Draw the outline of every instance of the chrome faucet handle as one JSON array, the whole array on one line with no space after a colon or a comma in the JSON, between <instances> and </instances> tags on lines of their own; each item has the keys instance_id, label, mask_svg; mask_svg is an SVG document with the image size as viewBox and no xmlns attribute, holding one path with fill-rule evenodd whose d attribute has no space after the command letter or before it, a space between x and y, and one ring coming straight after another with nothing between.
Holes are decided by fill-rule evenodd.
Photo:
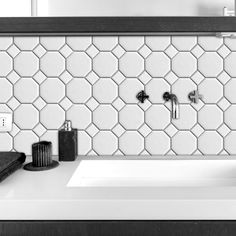
<instances>
[{"instance_id":1,"label":"chrome faucet handle","mask_svg":"<svg viewBox=\"0 0 236 236\"><path fill-rule=\"evenodd\" d=\"M189 100L194 103L197 104L199 101L200 100L204 99L202 98L204 97L200 94L199 93L197 90L193 90L195 91L190 92L188 96Z\"/></svg>"}]
</instances>

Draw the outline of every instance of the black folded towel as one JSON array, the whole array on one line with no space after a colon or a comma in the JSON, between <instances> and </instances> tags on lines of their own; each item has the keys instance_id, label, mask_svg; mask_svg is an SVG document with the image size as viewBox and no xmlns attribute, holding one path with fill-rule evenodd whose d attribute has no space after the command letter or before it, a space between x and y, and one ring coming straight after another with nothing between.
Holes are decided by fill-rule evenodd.
<instances>
[{"instance_id":1,"label":"black folded towel","mask_svg":"<svg viewBox=\"0 0 236 236\"><path fill-rule=\"evenodd\" d=\"M20 168L25 161L26 157L24 153L10 152L0 152L0 182L15 171Z\"/></svg>"}]
</instances>

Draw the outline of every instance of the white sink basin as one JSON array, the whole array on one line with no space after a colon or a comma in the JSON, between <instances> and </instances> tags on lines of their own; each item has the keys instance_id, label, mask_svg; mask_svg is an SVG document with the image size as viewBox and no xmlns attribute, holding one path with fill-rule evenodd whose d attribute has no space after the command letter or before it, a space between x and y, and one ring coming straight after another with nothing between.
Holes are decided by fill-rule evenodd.
<instances>
[{"instance_id":1,"label":"white sink basin","mask_svg":"<svg viewBox=\"0 0 236 236\"><path fill-rule=\"evenodd\" d=\"M207 160L205 159L197 160L145 160L82 160L69 182L67 186L70 187L169 187L192 186L236 186L236 160Z\"/></svg>"}]
</instances>

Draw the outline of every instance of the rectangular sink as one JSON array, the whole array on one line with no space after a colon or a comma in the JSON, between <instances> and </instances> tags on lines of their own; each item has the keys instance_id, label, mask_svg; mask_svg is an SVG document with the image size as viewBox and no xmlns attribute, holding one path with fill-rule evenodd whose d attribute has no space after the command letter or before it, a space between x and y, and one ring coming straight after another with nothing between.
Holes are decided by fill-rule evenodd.
<instances>
[{"instance_id":1,"label":"rectangular sink","mask_svg":"<svg viewBox=\"0 0 236 236\"><path fill-rule=\"evenodd\" d=\"M79 165L68 183L67 187L166 187L209 186L236 186L236 160L232 159L224 160L208 160L206 159L194 160L128 160L81 160Z\"/></svg>"}]
</instances>

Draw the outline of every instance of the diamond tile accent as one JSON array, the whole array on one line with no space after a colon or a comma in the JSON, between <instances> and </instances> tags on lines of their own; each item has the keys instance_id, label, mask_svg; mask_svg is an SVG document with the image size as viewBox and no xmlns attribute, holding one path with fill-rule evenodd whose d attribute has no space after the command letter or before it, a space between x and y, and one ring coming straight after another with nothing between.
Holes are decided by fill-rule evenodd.
<instances>
[{"instance_id":1,"label":"diamond tile accent","mask_svg":"<svg viewBox=\"0 0 236 236\"><path fill-rule=\"evenodd\" d=\"M235 141L236 99L235 95L236 77L235 63L236 53L235 39L224 39L211 36L131 36L67 36L45 36L41 37L33 36L26 37L22 36L8 37L0 37L0 111L14 112L13 130L8 133L2 133L0 138L3 142L0 149L21 151L31 154L31 143L40 140L47 140L53 142L53 154L58 155L57 131L67 118L72 120L73 127L78 128L78 147L79 155L168 155L172 156L179 155L236 155ZM177 121L170 118L171 104L163 101L163 94L166 90L176 94L180 103L180 117ZM197 104L191 103L188 98L188 93L197 89L204 98ZM150 97L143 103L138 102L136 96L143 89Z\"/></svg>"}]
</instances>

